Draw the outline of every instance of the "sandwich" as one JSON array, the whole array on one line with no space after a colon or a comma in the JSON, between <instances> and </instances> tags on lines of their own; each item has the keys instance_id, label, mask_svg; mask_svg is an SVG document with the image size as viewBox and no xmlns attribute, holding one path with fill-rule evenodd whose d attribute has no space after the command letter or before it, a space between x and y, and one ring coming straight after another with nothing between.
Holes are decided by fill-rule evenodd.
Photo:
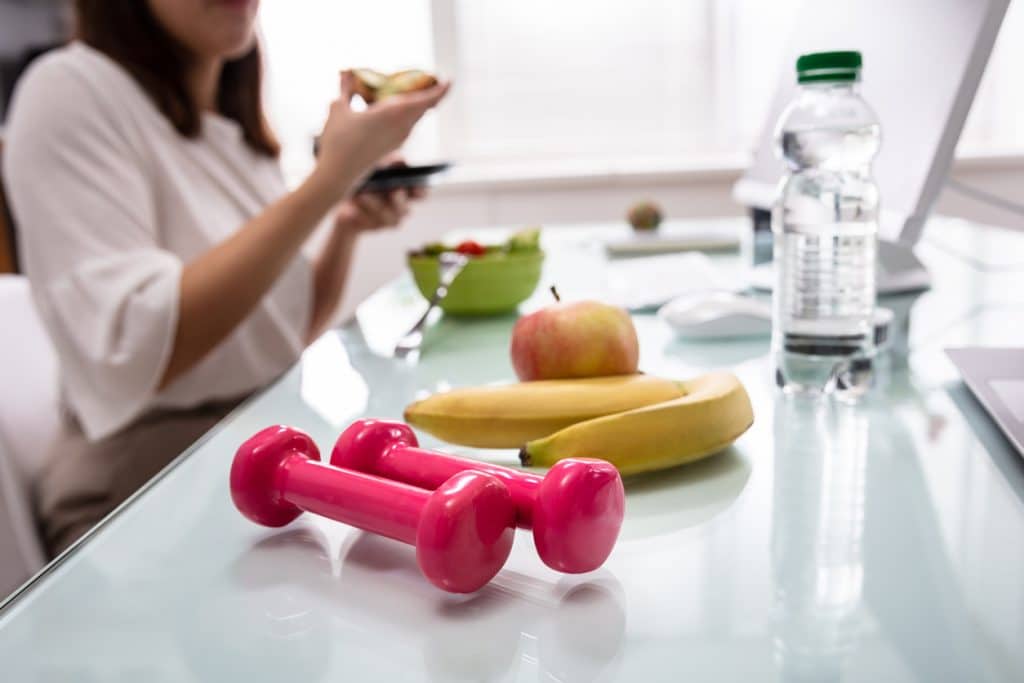
<instances>
[{"instance_id":1,"label":"sandwich","mask_svg":"<svg viewBox=\"0 0 1024 683\"><path fill-rule=\"evenodd\" d=\"M388 74L369 69L360 68L352 70L356 84L356 93L360 95L367 104L371 104L397 94L424 90L437 85L438 81L436 77L431 74L421 70L406 70Z\"/></svg>"}]
</instances>

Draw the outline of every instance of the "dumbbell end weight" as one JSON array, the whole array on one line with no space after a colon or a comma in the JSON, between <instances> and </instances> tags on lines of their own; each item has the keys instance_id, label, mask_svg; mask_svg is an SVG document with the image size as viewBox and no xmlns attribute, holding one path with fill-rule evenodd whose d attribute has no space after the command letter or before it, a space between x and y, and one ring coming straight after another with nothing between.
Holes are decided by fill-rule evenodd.
<instances>
[{"instance_id":1,"label":"dumbbell end weight","mask_svg":"<svg viewBox=\"0 0 1024 683\"><path fill-rule=\"evenodd\" d=\"M432 583L449 592L468 593L482 588L502 567L510 554L514 538L515 506L506 487L498 479L483 473L466 471L452 477L434 491L424 507L416 536L417 561L422 571Z\"/></svg>"},{"instance_id":2,"label":"dumbbell end weight","mask_svg":"<svg viewBox=\"0 0 1024 683\"><path fill-rule=\"evenodd\" d=\"M262 430L242 444L236 453L230 472L230 488L232 499L236 507L245 517L258 524L271 527L280 527L288 524L302 514L303 510L286 500L280 493L279 477L282 463L289 458L299 457L311 460L319 460L319 451L314 441L305 433L280 425L276 425Z\"/></svg>"},{"instance_id":3,"label":"dumbbell end weight","mask_svg":"<svg viewBox=\"0 0 1024 683\"><path fill-rule=\"evenodd\" d=\"M535 547L544 563L555 570L567 573L583 573L595 570L601 566L612 552L620 531L625 511L625 493L620 474L615 467L606 461L586 458L573 458L558 462L550 469L537 490L532 512L532 524Z\"/></svg>"}]
</instances>

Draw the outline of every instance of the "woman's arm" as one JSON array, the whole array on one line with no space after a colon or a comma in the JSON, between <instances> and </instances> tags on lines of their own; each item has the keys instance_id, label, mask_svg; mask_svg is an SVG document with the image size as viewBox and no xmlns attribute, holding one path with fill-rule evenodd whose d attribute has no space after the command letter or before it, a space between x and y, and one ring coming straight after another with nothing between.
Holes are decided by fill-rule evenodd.
<instances>
[{"instance_id":1,"label":"woman's arm","mask_svg":"<svg viewBox=\"0 0 1024 683\"><path fill-rule=\"evenodd\" d=\"M337 200L337 187L350 188L361 173L360 169L351 168L345 178L334 177L329 183L316 171L297 189L272 205L229 238L185 266L181 275L179 313L171 354L158 388L163 388L194 365L234 330L255 307L276 281L321 219Z\"/></svg>"},{"instance_id":2,"label":"woman's arm","mask_svg":"<svg viewBox=\"0 0 1024 683\"><path fill-rule=\"evenodd\" d=\"M316 169L298 189L276 202L225 241L185 266L181 276L179 312L172 350L157 389L164 388L197 363L216 346L254 309L329 209L349 194L354 185L378 159L395 149L404 141L419 118L445 95L447 85L391 99L357 113L348 106L353 88L350 74L342 74L341 97L333 103L320 142L321 150ZM327 265L316 265L312 332L325 324L337 303L346 272L327 273ZM332 236L327 245L336 271L340 260L346 267L353 246L350 235L341 234Z\"/></svg>"}]
</instances>

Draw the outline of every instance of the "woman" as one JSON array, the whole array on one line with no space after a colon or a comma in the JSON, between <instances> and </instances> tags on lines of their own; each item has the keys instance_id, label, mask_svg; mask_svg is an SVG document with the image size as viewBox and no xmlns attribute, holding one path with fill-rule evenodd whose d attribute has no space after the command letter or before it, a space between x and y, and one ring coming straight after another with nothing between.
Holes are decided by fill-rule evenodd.
<instances>
[{"instance_id":1,"label":"woman","mask_svg":"<svg viewBox=\"0 0 1024 683\"><path fill-rule=\"evenodd\" d=\"M278 145L261 111L261 61L254 29L258 0L78 0L78 41L37 61L20 83L10 114L4 174L20 236L23 262L40 313L60 360L62 395L71 415L35 490L42 531L50 553L60 552L249 394L281 373L328 324L340 299L355 240L360 232L397 224L406 212L407 196L352 195L361 179L404 141L419 118L445 95L447 85L392 98L358 113L348 107L353 88L351 74L342 74L340 96L329 108L315 169L295 191L286 192L277 161ZM334 212L328 237L315 252L307 242L323 217Z\"/></svg>"}]
</instances>

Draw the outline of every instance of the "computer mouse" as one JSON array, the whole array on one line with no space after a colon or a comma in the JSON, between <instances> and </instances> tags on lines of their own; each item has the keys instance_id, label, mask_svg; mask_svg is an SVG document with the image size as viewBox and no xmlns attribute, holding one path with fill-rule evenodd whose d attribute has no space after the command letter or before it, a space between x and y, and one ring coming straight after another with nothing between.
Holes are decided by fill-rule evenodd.
<instances>
[{"instance_id":1,"label":"computer mouse","mask_svg":"<svg viewBox=\"0 0 1024 683\"><path fill-rule=\"evenodd\" d=\"M658 313L659 317L671 326L680 338L701 339L765 336L771 334L771 321L772 315L770 302L729 292L718 291L687 295L674 299L661 308Z\"/></svg>"}]
</instances>

